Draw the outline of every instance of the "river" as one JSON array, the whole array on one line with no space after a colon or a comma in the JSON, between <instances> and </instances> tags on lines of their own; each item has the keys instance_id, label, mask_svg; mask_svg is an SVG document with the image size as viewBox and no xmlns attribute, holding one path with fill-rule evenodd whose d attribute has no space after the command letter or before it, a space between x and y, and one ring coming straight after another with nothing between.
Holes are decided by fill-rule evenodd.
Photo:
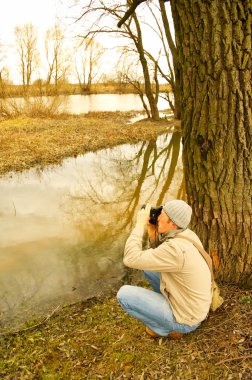
<instances>
[{"instance_id":1,"label":"river","mask_svg":"<svg viewBox=\"0 0 252 380\"><path fill-rule=\"evenodd\" d=\"M55 96L48 97L44 96L40 97L29 97L27 101L33 104L38 104L42 101L53 109L57 108L61 111L73 114L78 114L99 111L119 111L123 112L128 111L143 111L143 106L139 96L135 94L93 94L91 95L70 95L54 97ZM26 101L24 98L10 98L8 99L1 100L6 107L6 105L12 109L18 109L23 106ZM160 96L158 103L158 107L160 111L164 110L169 108L168 102Z\"/></svg>"},{"instance_id":2,"label":"river","mask_svg":"<svg viewBox=\"0 0 252 380\"><path fill-rule=\"evenodd\" d=\"M141 111L143 110L143 106L139 96L135 94L95 94L93 95L73 95L65 97L66 101L65 111L75 114L84 113L95 111L129 111L134 110ZM160 97L158 103L158 107L160 111L168 108L168 104L167 101Z\"/></svg>"},{"instance_id":3,"label":"river","mask_svg":"<svg viewBox=\"0 0 252 380\"><path fill-rule=\"evenodd\" d=\"M0 229L1 233L0 246L0 305L2 326L17 324L32 317L48 311L55 306L73 303L95 295L105 294L116 286L125 273L122 258L125 241L135 221L136 213L143 204L149 201L154 205L160 205L169 199L183 196L183 173L180 144L180 134L176 132L159 136L156 141L146 141L132 145L126 144L66 159L59 165L49 166L43 169L32 168L21 173L10 173L0 178Z\"/></svg>"}]
</instances>

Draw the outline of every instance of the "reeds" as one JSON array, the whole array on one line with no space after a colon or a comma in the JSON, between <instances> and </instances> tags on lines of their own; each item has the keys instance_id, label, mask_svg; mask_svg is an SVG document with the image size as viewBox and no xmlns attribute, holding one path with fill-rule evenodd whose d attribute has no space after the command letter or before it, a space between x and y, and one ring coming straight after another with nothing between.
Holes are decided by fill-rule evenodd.
<instances>
[{"instance_id":1,"label":"reeds","mask_svg":"<svg viewBox=\"0 0 252 380\"><path fill-rule=\"evenodd\" d=\"M42 117L40 118L56 116L61 113L63 102L64 104L64 99L58 96L48 97L39 96L39 97L13 98L0 99L0 119L15 118L20 116L31 117Z\"/></svg>"}]
</instances>

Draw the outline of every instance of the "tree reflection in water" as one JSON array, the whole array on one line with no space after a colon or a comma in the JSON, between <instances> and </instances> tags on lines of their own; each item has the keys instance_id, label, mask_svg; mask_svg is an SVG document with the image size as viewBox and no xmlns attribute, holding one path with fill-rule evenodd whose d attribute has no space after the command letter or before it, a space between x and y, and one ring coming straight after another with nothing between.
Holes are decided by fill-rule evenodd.
<instances>
[{"instance_id":1,"label":"tree reflection in water","mask_svg":"<svg viewBox=\"0 0 252 380\"><path fill-rule=\"evenodd\" d=\"M17 214L14 218L8 214L5 220L12 226L16 226L16 231L22 226L23 233L13 240L10 233L6 237L5 246L0 252L5 260L9 261L8 267L2 271L0 302L0 307L6 319L18 312L25 318L38 305L44 304L44 311L50 303L70 303L107 290L123 276L125 270L122 263L122 254L126 238L135 222L136 213L143 203L150 202L153 206L159 205L170 199L184 197L183 174L180 150L180 132L175 133L159 136L157 140L146 141L135 145L122 145L111 149L103 150L75 159L69 159L69 163L50 171L38 173L31 179L22 179L25 185L12 192L13 197L22 195ZM20 213L22 202L29 204L29 215ZM4 202L5 208L9 198L6 197Z\"/></svg>"},{"instance_id":2,"label":"tree reflection in water","mask_svg":"<svg viewBox=\"0 0 252 380\"><path fill-rule=\"evenodd\" d=\"M127 236L135 221L136 213L143 203L149 202L153 205L160 205L169 199L178 198L183 198L185 194L184 190L183 171L180 156L180 145L181 135L178 131L158 138L157 142L153 140L144 142L140 145L130 146L126 149L118 149L115 153L115 157L111 159L111 150L104 151L104 155L97 158L96 171L91 177L79 172L79 188L70 196L71 202L67 203L68 207L67 211L71 220L74 216L79 231L85 242L85 249L105 251L109 250L114 258L114 253L117 248L120 255ZM105 156L109 154L109 159Z\"/></svg>"}]
</instances>

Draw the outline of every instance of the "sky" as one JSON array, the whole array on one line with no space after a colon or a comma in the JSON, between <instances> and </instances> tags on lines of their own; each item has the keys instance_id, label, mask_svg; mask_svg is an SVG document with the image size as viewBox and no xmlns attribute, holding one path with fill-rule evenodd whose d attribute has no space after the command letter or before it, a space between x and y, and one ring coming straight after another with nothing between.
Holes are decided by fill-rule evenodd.
<instances>
[{"instance_id":1,"label":"sky","mask_svg":"<svg viewBox=\"0 0 252 380\"><path fill-rule=\"evenodd\" d=\"M10 79L14 81L14 83L20 83L20 75L17 64L18 58L14 56L16 54L14 46L15 46L14 30L17 25L21 26L27 23L31 23L36 27L38 34L38 47L40 51L43 50L45 31L54 26L58 18L65 24L71 25L72 28L73 24L68 16L72 13L69 9L69 4L73 4L75 0L0 0L0 4L3 3L0 12L0 41L6 48L6 55L7 57L6 64L10 72ZM152 46L153 44L153 31L152 34L152 38L149 39ZM110 53L111 57L115 54L114 48ZM113 67L113 64L107 66Z\"/></svg>"},{"instance_id":2,"label":"sky","mask_svg":"<svg viewBox=\"0 0 252 380\"><path fill-rule=\"evenodd\" d=\"M14 82L17 82L19 76L15 58L14 41L14 30L17 25L23 25L27 23L31 23L36 27L38 34L38 42L41 46L46 30L54 26L58 16L60 16L64 9L62 5L63 1L57 0L0 0L0 4L3 3L0 12L0 41L5 46L7 59L7 65L10 69L10 79L14 80Z\"/></svg>"},{"instance_id":3,"label":"sky","mask_svg":"<svg viewBox=\"0 0 252 380\"><path fill-rule=\"evenodd\" d=\"M0 34L2 40L11 38L11 36L16 25L21 25L30 22L34 24L39 28L43 30L45 27L49 27L54 24L55 17L57 9L56 2L53 0L11 0L3 0L0 2L4 3L1 8L0 15Z\"/></svg>"}]
</instances>

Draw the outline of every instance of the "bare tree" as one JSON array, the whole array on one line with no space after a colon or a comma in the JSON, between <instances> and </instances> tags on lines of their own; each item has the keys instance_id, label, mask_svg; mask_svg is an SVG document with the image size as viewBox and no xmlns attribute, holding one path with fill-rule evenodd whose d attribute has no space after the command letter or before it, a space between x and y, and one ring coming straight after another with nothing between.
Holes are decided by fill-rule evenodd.
<instances>
[{"instance_id":1,"label":"bare tree","mask_svg":"<svg viewBox=\"0 0 252 380\"><path fill-rule=\"evenodd\" d=\"M180 83L180 66L178 63L178 55L176 46L171 34L170 23L168 19L166 8L164 3L170 0L159 0L159 8L162 19L163 28L161 28L161 24L150 6L150 3L147 4L156 22L157 29L153 28L153 32L156 33L159 31L159 35L161 39L163 47L167 62L167 74L163 71L155 58L148 53L149 57L153 62L156 61L158 70L161 75L171 86L172 91L174 98L174 105L171 100L169 91L166 95L165 99L166 98L171 108L174 112L174 117L180 119L181 110ZM121 27L129 18L134 17L135 11L138 6L142 3L146 2L146 0L134 0L129 3L129 7L122 18L118 23L118 26ZM172 57L172 63L171 61L169 52ZM168 50L166 44L168 42ZM164 34L166 38L166 43L165 41Z\"/></svg>"},{"instance_id":2,"label":"bare tree","mask_svg":"<svg viewBox=\"0 0 252 380\"><path fill-rule=\"evenodd\" d=\"M142 33L139 20L134 12L133 16L133 20L134 20L137 33L137 36L131 31L130 24L126 26L128 30L129 34L133 40L137 51L138 52L140 61L142 66L145 83L145 89L146 95L148 99L151 111L152 118L155 120L159 119L159 113L157 105L158 101L158 90L155 94L152 89L151 81L148 64L147 59L145 53L143 42ZM155 82L158 86L157 78L155 76ZM156 91L158 88L156 85Z\"/></svg>"},{"instance_id":3,"label":"bare tree","mask_svg":"<svg viewBox=\"0 0 252 380\"><path fill-rule=\"evenodd\" d=\"M152 32L158 35L162 43L162 54L165 58L166 65L164 69L160 66L159 60L155 59L148 51L146 53L152 61L156 63L158 72L171 88L172 92L168 91L165 96L161 96L168 101L170 108L173 110L175 118L180 119L180 79L177 62L177 51L175 43L172 37L170 25L171 21L168 20L167 10L165 6L164 1L159 0L159 6L152 4L148 3L148 7L153 19L155 20L155 26L149 25L152 30Z\"/></svg>"},{"instance_id":4,"label":"bare tree","mask_svg":"<svg viewBox=\"0 0 252 380\"><path fill-rule=\"evenodd\" d=\"M59 82L62 81L62 82L66 81L70 68L70 58L67 52L65 45L65 39L63 31L60 25L56 24L52 29L47 30L45 40L45 46L46 58L48 67L47 76L47 84L55 83L54 84L57 92Z\"/></svg>"},{"instance_id":5,"label":"bare tree","mask_svg":"<svg viewBox=\"0 0 252 380\"><path fill-rule=\"evenodd\" d=\"M127 8L119 2L107 7L102 0L91 0L88 5L82 8L82 13L78 20L88 20L91 14L96 21L90 26L87 22L87 30L85 33L85 37L89 37L97 34L98 33L106 33L115 34L126 39L128 48L130 43L137 54L137 55L141 65L144 78L145 92L149 105L151 115L153 119L159 119L159 113L157 105L158 97L155 91L158 87L156 86L153 90L151 77L148 64L148 57L146 57L143 41L141 26L140 22L136 14L133 14L131 19L124 23L121 31L102 25L102 20L106 18L109 14L111 24L111 17L117 22L120 20Z\"/></svg>"},{"instance_id":6,"label":"bare tree","mask_svg":"<svg viewBox=\"0 0 252 380\"><path fill-rule=\"evenodd\" d=\"M5 63L6 57L6 53L4 45L3 45L0 40L0 97L5 97L5 88L7 83L9 79L9 71Z\"/></svg>"},{"instance_id":7,"label":"bare tree","mask_svg":"<svg viewBox=\"0 0 252 380\"><path fill-rule=\"evenodd\" d=\"M104 47L97 41L93 38L89 39L89 38L78 37L77 41L77 45L74 50L75 54L75 69L78 80L79 85L82 91L91 91L91 86L95 78L97 78L102 63L102 59L105 51Z\"/></svg>"},{"instance_id":8,"label":"bare tree","mask_svg":"<svg viewBox=\"0 0 252 380\"><path fill-rule=\"evenodd\" d=\"M37 48L37 33L35 28L33 24L29 23L22 26L16 26L15 30L15 34L16 44L20 62L20 66L22 81L23 86L26 91L31 83L31 79L34 72L38 65L39 54Z\"/></svg>"},{"instance_id":9,"label":"bare tree","mask_svg":"<svg viewBox=\"0 0 252 380\"><path fill-rule=\"evenodd\" d=\"M124 84L129 84L139 96L141 100L144 109L148 117L151 118L151 115L148 106L146 102L144 87L144 78L140 66L139 60L136 59L135 52L126 47L122 50L122 54L118 57L117 70L118 70L117 75Z\"/></svg>"},{"instance_id":10,"label":"bare tree","mask_svg":"<svg viewBox=\"0 0 252 380\"><path fill-rule=\"evenodd\" d=\"M167 65L169 69L170 76L168 81L171 86L174 97L174 114L175 118L180 119L181 115L181 110L180 79L181 75L180 70L180 66L178 62L179 58L178 59L178 54L176 46L171 34L170 25L167 14L165 5L163 0L159 0L160 10L162 18L165 35L168 43L168 46L172 56L172 65L169 56L169 52L165 48L165 42L164 45L164 49L166 53L167 61ZM169 105L170 103L169 93L167 94Z\"/></svg>"},{"instance_id":11,"label":"bare tree","mask_svg":"<svg viewBox=\"0 0 252 380\"><path fill-rule=\"evenodd\" d=\"M149 28L158 38L161 42L159 51L154 54L147 50L143 51L148 59L148 65L151 71L151 65L153 68L153 81L156 87L155 90L155 95L156 99L160 96L167 100L171 109L172 109L176 118L180 118L180 100L179 91L176 90L179 86L179 81L175 79L175 74L173 65L173 61L176 61L176 48L172 37L166 9L163 1L159 0L159 6L148 2L147 7L152 17L147 16L148 22L144 21L145 26ZM159 77L165 80L173 92L168 91L165 95L159 95ZM130 50L127 46L127 49L124 49L128 55ZM131 81L130 84L136 85L136 83ZM140 90L139 93L142 100L142 94ZM161 57L165 59L160 60ZM134 17L133 13L132 17ZM127 78L129 78L128 74Z\"/></svg>"}]
</instances>

